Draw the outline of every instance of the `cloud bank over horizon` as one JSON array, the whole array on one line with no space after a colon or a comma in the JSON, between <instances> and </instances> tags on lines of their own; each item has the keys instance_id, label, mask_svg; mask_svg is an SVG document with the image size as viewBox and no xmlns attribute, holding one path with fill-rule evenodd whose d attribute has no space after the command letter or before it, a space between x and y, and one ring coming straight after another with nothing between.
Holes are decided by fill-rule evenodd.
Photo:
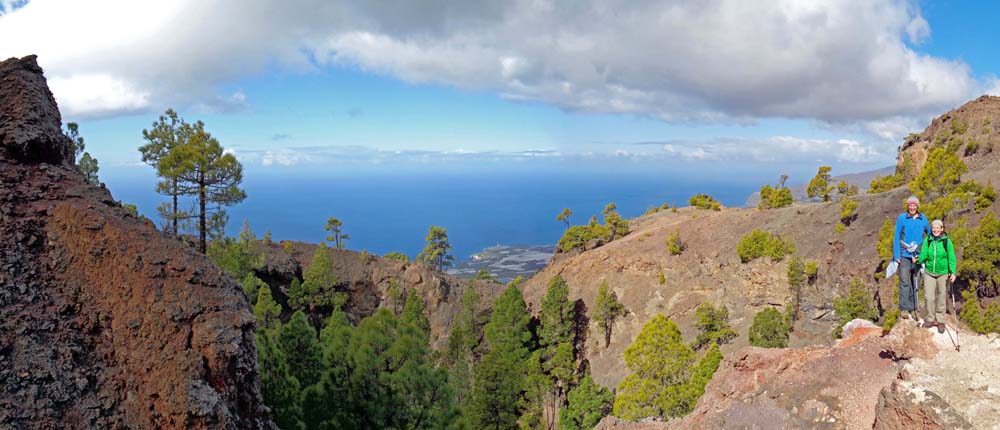
<instances>
[{"instance_id":1,"label":"cloud bank over horizon","mask_svg":"<svg viewBox=\"0 0 1000 430\"><path fill-rule=\"evenodd\" d=\"M274 67L289 73L308 73L328 67L349 67L415 84L432 84L493 93L510 100L538 102L572 112L635 115L675 123L714 124L753 124L768 117L810 121L823 128L862 133L883 141L879 150L853 140L851 144L794 138L726 140L671 145L665 152L683 157L727 157L734 152L767 158L753 149L737 150L737 144L777 150L803 144L830 149L848 160L887 155L890 143L926 124L926 119L985 92L998 92L998 80L976 76L964 61L920 53L918 47L933 35L915 0L830 0L803 2L788 0L758 3L735 0L711 0L706 2L598 0L572 2L521 0L507 2L434 0L421 2L227 0L214 2L104 0L89 2L52 0L0 1L0 57L38 54L62 110L73 118L103 118L158 110L177 104L217 113L248 110L254 96L230 85ZM276 152L269 159L276 165L301 159Z\"/></svg>"}]
</instances>

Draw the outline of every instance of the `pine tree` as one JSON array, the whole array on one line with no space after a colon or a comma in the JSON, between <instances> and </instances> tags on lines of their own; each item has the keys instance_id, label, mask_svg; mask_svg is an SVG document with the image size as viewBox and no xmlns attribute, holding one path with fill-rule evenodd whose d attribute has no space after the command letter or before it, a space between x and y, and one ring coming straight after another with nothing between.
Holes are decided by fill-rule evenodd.
<instances>
[{"instance_id":1,"label":"pine tree","mask_svg":"<svg viewBox=\"0 0 1000 430\"><path fill-rule=\"evenodd\" d=\"M613 326L618 317L623 316L628 312L623 305L619 302L615 293L609 289L606 279L599 285L594 313L591 318L600 326L605 342L605 347L609 347Z\"/></svg>"},{"instance_id":2,"label":"pine tree","mask_svg":"<svg viewBox=\"0 0 1000 430\"><path fill-rule=\"evenodd\" d=\"M834 187L828 184L832 180L830 173L832 169L830 166L821 166L818 170L817 174L810 182L807 187L807 196L810 198L820 198L823 202L827 202L831 200L831 192L833 191Z\"/></svg>"},{"instance_id":3,"label":"pine tree","mask_svg":"<svg viewBox=\"0 0 1000 430\"><path fill-rule=\"evenodd\" d=\"M552 402L553 392L555 388L552 380L545 372L544 365L543 350L535 350L525 363L526 373L524 380L524 390L523 409L519 420L520 428L524 430L545 430L551 428L548 417L544 416Z\"/></svg>"},{"instance_id":4,"label":"pine tree","mask_svg":"<svg viewBox=\"0 0 1000 430\"><path fill-rule=\"evenodd\" d=\"M249 273L242 279L242 289L252 305L256 304L258 296L258 290L263 287L267 287L268 285L253 273Z\"/></svg>"},{"instance_id":5,"label":"pine tree","mask_svg":"<svg viewBox=\"0 0 1000 430\"><path fill-rule=\"evenodd\" d=\"M728 321L729 317L728 309L724 304L717 309L709 303L705 302L698 306L696 310L696 316L697 320L695 325L700 331L700 332L693 346L694 350L699 350L707 346L714 344L720 345L729 342L738 335L731 328Z\"/></svg>"},{"instance_id":6,"label":"pine tree","mask_svg":"<svg viewBox=\"0 0 1000 430\"><path fill-rule=\"evenodd\" d=\"M682 415L686 406L690 404L690 400L683 397L692 373L692 366L695 360L694 351L684 342L677 325L660 313L646 323L634 342L625 351L625 363L632 373L620 383L614 404L614 414L629 421L644 417L655 416L665 417Z\"/></svg>"},{"instance_id":7,"label":"pine tree","mask_svg":"<svg viewBox=\"0 0 1000 430\"><path fill-rule=\"evenodd\" d=\"M485 321L479 314L480 297L475 288L468 287L462 295L462 306L453 323L451 332L448 339L448 346L445 358L451 369L449 385L453 388L456 397L456 401L467 415L472 398L473 388L473 368L475 353L479 346Z\"/></svg>"},{"instance_id":8,"label":"pine tree","mask_svg":"<svg viewBox=\"0 0 1000 430\"><path fill-rule=\"evenodd\" d=\"M282 326L278 336L278 343L288 362L291 374L299 381L305 384L311 384L318 380L322 370L322 354L315 329L310 325L306 316L302 311L296 311L288 323Z\"/></svg>"},{"instance_id":9,"label":"pine tree","mask_svg":"<svg viewBox=\"0 0 1000 430\"><path fill-rule=\"evenodd\" d=\"M543 348L553 347L566 342L572 343L574 335L574 304L568 300L568 285L560 275L556 275L548 283L547 291L541 303L539 336Z\"/></svg>"},{"instance_id":10,"label":"pine tree","mask_svg":"<svg viewBox=\"0 0 1000 430\"><path fill-rule=\"evenodd\" d=\"M411 290L407 298L401 317L403 323L408 324L415 328L422 337L425 343L429 342L431 331L430 323L426 314L426 305L422 298L417 294L415 290Z\"/></svg>"},{"instance_id":11,"label":"pine tree","mask_svg":"<svg viewBox=\"0 0 1000 430\"><path fill-rule=\"evenodd\" d=\"M983 217L978 228L971 234L959 260L958 272L961 277L968 280L975 289L978 295L983 297L994 296L1000 291L1000 221L991 212L987 212Z\"/></svg>"},{"instance_id":12,"label":"pine tree","mask_svg":"<svg viewBox=\"0 0 1000 430\"><path fill-rule=\"evenodd\" d=\"M200 121L193 124L185 142L173 148L158 160L157 168L176 180L176 193L182 196L187 195L194 196L197 202L196 213L199 236L199 250L204 254L207 249L207 239L210 225L215 226L222 222L226 217L222 207L238 203L246 198L246 194L238 187L242 182L242 166L233 154L225 152L217 140L204 129L204 124Z\"/></svg>"},{"instance_id":13,"label":"pine tree","mask_svg":"<svg viewBox=\"0 0 1000 430\"><path fill-rule=\"evenodd\" d=\"M444 271L444 267L451 266L454 257L449 254L451 248L446 231L443 227L431 226L425 239L427 244L421 253L417 256L417 260L428 264L440 271Z\"/></svg>"},{"instance_id":14,"label":"pine tree","mask_svg":"<svg viewBox=\"0 0 1000 430\"><path fill-rule=\"evenodd\" d=\"M767 307L756 314L748 334L749 343L753 346L768 348L784 348L788 346L789 334L789 329L785 319L777 309L771 307Z\"/></svg>"},{"instance_id":15,"label":"pine tree","mask_svg":"<svg viewBox=\"0 0 1000 430\"><path fill-rule=\"evenodd\" d=\"M309 266L305 271L300 288L290 288L289 295L289 301L293 308L300 309L307 307L327 307L338 308L346 302L346 294L335 290L340 278L335 273L328 249L325 245L320 244L314 253Z\"/></svg>"},{"instance_id":16,"label":"pine tree","mask_svg":"<svg viewBox=\"0 0 1000 430\"><path fill-rule=\"evenodd\" d=\"M260 380L261 392L264 403L272 410L272 417L280 429L305 430L304 425L301 420L302 410L299 400L300 386L299 381L290 370L285 355L275 342L266 334L257 334L258 367L260 374Z\"/></svg>"},{"instance_id":17,"label":"pine tree","mask_svg":"<svg viewBox=\"0 0 1000 430\"><path fill-rule=\"evenodd\" d=\"M334 425L330 428L342 428L354 422L356 416L364 412L360 411L354 396L355 390L351 377L353 368L349 359L351 344L355 330L342 310L334 309L320 333L320 345L323 352L323 374L319 382L306 388L302 394L303 418L307 429L321 429L325 425Z\"/></svg>"},{"instance_id":18,"label":"pine tree","mask_svg":"<svg viewBox=\"0 0 1000 430\"><path fill-rule=\"evenodd\" d=\"M267 331L276 329L280 324L280 315L282 310L281 305L274 300L269 286L265 283L258 291L257 296L256 303L253 308L253 313L257 320L259 331Z\"/></svg>"},{"instance_id":19,"label":"pine tree","mask_svg":"<svg viewBox=\"0 0 1000 430\"><path fill-rule=\"evenodd\" d=\"M570 227L570 223L569 219L573 212L570 208L564 208L560 214L556 217L557 221L562 221L565 225L567 229Z\"/></svg>"},{"instance_id":20,"label":"pine tree","mask_svg":"<svg viewBox=\"0 0 1000 430\"><path fill-rule=\"evenodd\" d=\"M793 255L789 262L787 270L787 277L791 295L786 313L787 317L786 322L790 327L798 317L798 314L801 301L802 291L803 284L807 281L806 266L801 258L797 255Z\"/></svg>"},{"instance_id":21,"label":"pine tree","mask_svg":"<svg viewBox=\"0 0 1000 430\"><path fill-rule=\"evenodd\" d=\"M541 303L540 324L538 331L541 349L539 350L542 369L549 381L544 385L549 390L539 395L543 410L546 414L543 422L546 428L554 428L558 411L564 402L566 393L575 375L576 358L574 349L576 313L573 303L568 300L568 288L562 277L558 275L549 280L546 294ZM540 383L535 387L542 387Z\"/></svg>"},{"instance_id":22,"label":"pine tree","mask_svg":"<svg viewBox=\"0 0 1000 430\"><path fill-rule=\"evenodd\" d=\"M172 171L165 165L161 166L161 160L173 151L177 146L185 144L192 129L173 109L169 109L152 125L151 129L144 129L142 133L147 143L139 148L143 162L155 168L158 176L164 179L157 186L156 191L171 198L171 202L167 203L159 208L159 212L166 222L165 228L170 234L177 235L179 231L179 222L190 217L188 213L180 209L179 205L178 172Z\"/></svg>"},{"instance_id":23,"label":"pine tree","mask_svg":"<svg viewBox=\"0 0 1000 430\"><path fill-rule=\"evenodd\" d=\"M62 133L71 140L71 147L74 154L74 159L78 169L84 176L85 180L89 183L96 185L100 184L98 176L99 167L97 159L92 157L89 153L85 151L85 144L84 139L79 133L79 125L73 121L66 124L66 128Z\"/></svg>"},{"instance_id":24,"label":"pine tree","mask_svg":"<svg viewBox=\"0 0 1000 430\"><path fill-rule=\"evenodd\" d=\"M602 212L604 217L605 225L609 232L609 236L608 241L612 241L618 238L629 234L629 223L618 214L616 205L613 203L609 203Z\"/></svg>"},{"instance_id":25,"label":"pine tree","mask_svg":"<svg viewBox=\"0 0 1000 430\"><path fill-rule=\"evenodd\" d=\"M967 170L966 164L960 159L956 153L949 151L945 148L935 148L930 151L927 160L917 176L909 185L910 190L922 200L929 203L940 197L946 196L961 183L961 177Z\"/></svg>"},{"instance_id":26,"label":"pine tree","mask_svg":"<svg viewBox=\"0 0 1000 430\"><path fill-rule=\"evenodd\" d=\"M208 256L214 263L236 279L242 280L255 271L262 268L266 262L266 256L261 249L254 233L249 223L245 220L236 241L229 237L214 241L208 249Z\"/></svg>"},{"instance_id":27,"label":"pine tree","mask_svg":"<svg viewBox=\"0 0 1000 430\"><path fill-rule=\"evenodd\" d=\"M488 351L475 367L475 389L470 414L477 429L517 429L517 421L521 413L521 397L524 390L527 371L528 347L531 336L528 326L530 320L522 294L514 285L508 287L495 303L489 322L484 328Z\"/></svg>"},{"instance_id":28,"label":"pine tree","mask_svg":"<svg viewBox=\"0 0 1000 430\"><path fill-rule=\"evenodd\" d=\"M434 429L451 427L459 415L447 383L447 373L442 369L435 367L430 359L431 351L419 327L400 320L384 307L361 322L351 343L349 359L352 367L352 397L359 414L352 423L360 428L391 428Z\"/></svg>"},{"instance_id":29,"label":"pine tree","mask_svg":"<svg viewBox=\"0 0 1000 430\"><path fill-rule=\"evenodd\" d=\"M337 218L330 216L324 229L331 234L325 238L328 241L334 243L336 249L344 249L346 245L345 241L350 238L348 235L343 233L341 227L343 226L343 222Z\"/></svg>"},{"instance_id":30,"label":"pine tree","mask_svg":"<svg viewBox=\"0 0 1000 430\"><path fill-rule=\"evenodd\" d=\"M560 429L565 430L592 430L602 418L611 412L614 399L614 395L607 389L595 383L588 372L583 377L578 385L569 391L567 407L560 411Z\"/></svg>"}]
</instances>

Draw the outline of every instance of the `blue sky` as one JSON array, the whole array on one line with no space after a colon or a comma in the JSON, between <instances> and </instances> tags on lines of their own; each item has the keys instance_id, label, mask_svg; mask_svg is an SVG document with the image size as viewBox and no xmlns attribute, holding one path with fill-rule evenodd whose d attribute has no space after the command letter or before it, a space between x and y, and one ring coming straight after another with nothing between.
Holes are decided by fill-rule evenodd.
<instances>
[{"instance_id":1,"label":"blue sky","mask_svg":"<svg viewBox=\"0 0 1000 430\"><path fill-rule=\"evenodd\" d=\"M359 1L230 2L8 1L0 1L0 57L37 53L67 121L78 121L92 151L108 174L138 168L141 131L169 106L189 120L200 120L252 171L278 175L344 172L454 171L564 169L687 170L707 176L727 174L735 166L768 175L781 170L804 174L828 163L843 174L892 164L902 135L921 130L931 118L980 94L996 92L998 60L990 49L1000 34L980 18L995 15L999 6L975 2L848 1L778 2L763 6L725 0L696 3L587 0L579 2L426 2L418 6Z\"/></svg>"}]
</instances>

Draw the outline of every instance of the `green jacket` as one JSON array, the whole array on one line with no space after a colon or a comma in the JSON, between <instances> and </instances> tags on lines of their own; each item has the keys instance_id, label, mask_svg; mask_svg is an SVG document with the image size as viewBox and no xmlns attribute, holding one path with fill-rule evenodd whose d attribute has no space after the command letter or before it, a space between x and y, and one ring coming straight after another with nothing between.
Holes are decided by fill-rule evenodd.
<instances>
[{"instance_id":1,"label":"green jacket","mask_svg":"<svg viewBox=\"0 0 1000 430\"><path fill-rule=\"evenodd\" d=\"M932 235L927 235L924 237L919 258L918 263L925 263L925 270L929 273L935 275L952 274L956 273L956 259L953 244L946 232L936 238Z\"/></svg>"}]
</instances>

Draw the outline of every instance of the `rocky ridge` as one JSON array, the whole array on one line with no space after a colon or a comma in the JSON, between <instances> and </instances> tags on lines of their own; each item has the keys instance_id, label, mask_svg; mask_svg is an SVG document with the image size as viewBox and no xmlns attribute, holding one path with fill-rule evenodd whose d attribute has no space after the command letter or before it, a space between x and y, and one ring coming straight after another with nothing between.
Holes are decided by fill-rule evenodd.
<instances>
[{"instance_id":1,"label":"rocky ridge","mask_svg":"<svg viewBox=\"0 0 1000 430\"><path fill-rule=\"evenodd\" d=\"M845 339L830 347L817 346L789 349L744 348L725 359L692 413L682 419L631 423L607 416L597 428L602 430L627 429L801 428L820 429L993 429L1000 418L1000 346L995 339L963 333L962 352L956 351L949 334L918 328L911 319L900 323L885 337L881 328L856 319L855 329L846 331Z\"/></svg>"},{"instance_id":2,"label":"rocky ridge","mask_svg":"<svg viewBox=\"0 0 1000 430\"><path fill-rule=\"evenodd\" d=\"M832 308L833 299L845 295L853 278L864 282L880 310L893 308L894 282L877 275L885 270L876 249L881 225L903 211L903 202L910 193L906 185L883 193L857 196L857 216L842 233L834 230L841 217L839 203L796 203L788 207L763 211L752 208L723 208L720 212L683 208L630 219L631 234L594 249L557 256L552 263L522 286L527 302L537 310L551 278L559 274L568 282L571 300L582 300L585 309L594 306L598 286L605 280L630 312L615 324L609 348L589 342L586 354L596 382L613 389L628 371L622 364L622 354L644 325L655 314L662 313L678 323L685 338L691 340L698 334L694 324L694 309L703 302L727 306L737 338L722 349L727 356L749 343L746 334L756 313L766 307L783 308L791 298L786 273L788 257L777 263L764 258L742 264L736 252L740 239L756 229L775 233L795 244L797 256L819 263L819 275L814 283L803 287L800 317L791 335L790 346L829 345L833 340L831 334L839 322ZM920 166L936 136L943 134L963 142L980 141L980 149L972 153L958 152L970 169L962 178L1000 185L1000 152L982 148L1000 146L1000 97L983 96L935 119L926 131L907 140L901 151ZM666 244L667 236L676 231L687 248L681 255L669 255ZM967 218L968 225L976 226L983 215L968 208L955 216ZM968 124L963 134L952 130L952 123ZM658 284L659 273L664 274L665 284ZM1000 204L988 209L997 215Z\"/></svg>"},{"instance_id":3,"label":"rocky ridge","mask_svg":"<svg viewBox=\"0 0 1000 430\"><path fill-rule=\"evenodd\" d=\"M337 289L348 293L348 300L344 309L355 323L372 314L380 307L384 307L401 311L403 302L390 296L390 287L395 283L404 295L414 291L423 299L427 307L427 314L431 327L431 346L439 350L446 347L453 319L461 309L461 299L467 288L475 288L480 295L482 311L486 312L503 290L504 285L497 283L464 279L440 272L423 264L401 261L350 250L328 249L333 269L339 279ZM265 266L256 272L260 278L269 284L276 299L283 304L286 320L290 315L290 307L287 303L288 290L293 278L302 279L302 274L308 269L315 251L319 245L300 242L283 242L265 245ZM321 327L326 314L323 310L316 310L313 315L314 322Z\"/></svg>"},{"instance_id":4,"label":"rocky ridge","mask_svg":"<svg viewBox=\"0 0 1000 430\"><path fill-rule=\"evenodd\" d=\"M0 62L0 364L0 428L126 429L131 428L192 429L274 429L260 396L254 340L255 321L238 284L193 250L161 234L150 222L128 215L105 188L89 185L73 165L69 139L61 135L61 116L34 56Z\"/></svg>"}]
</instances>

